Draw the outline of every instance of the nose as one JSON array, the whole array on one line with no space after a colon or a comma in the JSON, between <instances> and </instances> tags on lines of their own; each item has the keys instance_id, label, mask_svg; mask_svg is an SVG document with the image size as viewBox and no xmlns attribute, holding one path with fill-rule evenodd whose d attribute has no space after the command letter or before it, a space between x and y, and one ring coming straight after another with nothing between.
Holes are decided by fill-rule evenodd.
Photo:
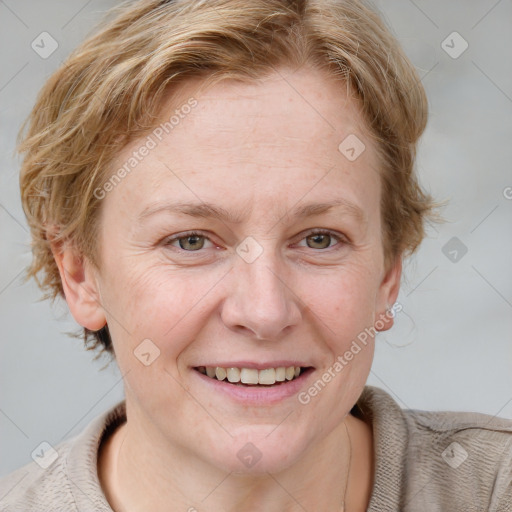
<instances>
[{"instance_id":1,"label":"nose","mask_svg":"<svg viewBox=\"0 0 512 512\"><path fill-rule=\"evenodd\" d=\"M283 266L272 256L266 257L262 255L254 262L248 263L241 259L236 262L234 270L231 274L227 295L222 307L221 317L225 325L238 334L244 333L259 340L276 340L288 334L301 321L301 300L294 291L289 272L285 272Z\"/></svg>"}]
</instances>

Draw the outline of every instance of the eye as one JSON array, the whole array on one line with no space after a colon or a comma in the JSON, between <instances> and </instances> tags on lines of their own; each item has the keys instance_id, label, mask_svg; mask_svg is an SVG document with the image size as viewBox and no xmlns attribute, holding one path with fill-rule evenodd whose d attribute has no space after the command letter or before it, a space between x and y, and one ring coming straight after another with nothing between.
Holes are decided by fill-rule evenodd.
<instances>
[{"instance_id":1,"label":"eye","mask_svg":"<svg viewBox=\"0 0 512 512\"><path fill-rule=\"evenodd\" d=\"M307 245L306 246L313 249L325 249L331 247L336 244L331 245L331 242L335 241L339 242L344 240L340 236L336 235L330 231L326 230L314 230L307 235L303 240L305 240ZM305 246L303 245L299 244L299 246Z\"/></svg>"},{"instance_id":2,"label":"eye","mask_svg":"<svg viewBox=\"0 0 512 512\"><path fill-rule=\"evenodd\" d=\"M190 232L181 235L177 237L169 238L165 241L165 245L170 246L176 247L175 243L177 242L180 249L189 252L196 252L203 248L206 240L210 241L207 237L198 232Z\"/></svg>"}]
</instances>

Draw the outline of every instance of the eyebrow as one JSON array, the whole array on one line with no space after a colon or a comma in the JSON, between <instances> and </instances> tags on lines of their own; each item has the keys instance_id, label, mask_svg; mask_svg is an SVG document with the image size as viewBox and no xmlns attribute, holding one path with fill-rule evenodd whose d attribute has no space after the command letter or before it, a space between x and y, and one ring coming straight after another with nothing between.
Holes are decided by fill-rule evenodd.
<instances>
[{"instance_id":1,"label":"eyebrow","mask_svg":"<svg viewBox=\"0 0 512 512\"><path fill-rule=\"evenodd\" d=\"M139 214L138 218L139 222L150 216L163 212L174 213L179 213L193 217L204 218L212 218L220 220L227 223L235 224L239 224L243 222L243 217L241 213L230 213L223 208L207 202L198 203L190 202L176 202L174 203L155 203L148 206ZM359 222L366 223L366 216L363 210L359 206L348 200L339 198L328 202L316 203L311 203L296 207L282 217L290 217L300 219L325 213L335 208L343 210L345 214L352 217Z\"/></svg>"}]
</instances>

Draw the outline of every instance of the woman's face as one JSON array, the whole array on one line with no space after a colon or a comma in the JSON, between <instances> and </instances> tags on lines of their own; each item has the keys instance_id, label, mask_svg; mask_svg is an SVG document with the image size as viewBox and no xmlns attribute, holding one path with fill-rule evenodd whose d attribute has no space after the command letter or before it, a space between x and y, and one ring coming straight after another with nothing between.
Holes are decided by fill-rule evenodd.
<instances>
[{"instance_id":1,"label":"woman's face","mask_svg":"<svg viewBox=\"0 0 512 512\"><path fill-rule=\"evenodd\" d=\"M102 198L100 269L95 281L125 384L128 414L134 429L161 448L166 447L228 471L277 471L297 462L310 446L318 446L343 420L363 390L372 362L374 347L372 336L364 336L396 298L400 273L399 264L385 274L381 235L380 186L375 149L366 135L354 102L345 96L345 87L308 68L297 72L282 70L254 86L226 80L197 93L198 81L189 81L163 110L161 128L126 147L114 163L112 175L124 166L129 170ZM308 368L296 379L275 384L242 385L209 377L202 368L242 368L243 379L282 379L282 366ZM227 372L236 381L238 369Z\"/></svg>"}]
</instances>

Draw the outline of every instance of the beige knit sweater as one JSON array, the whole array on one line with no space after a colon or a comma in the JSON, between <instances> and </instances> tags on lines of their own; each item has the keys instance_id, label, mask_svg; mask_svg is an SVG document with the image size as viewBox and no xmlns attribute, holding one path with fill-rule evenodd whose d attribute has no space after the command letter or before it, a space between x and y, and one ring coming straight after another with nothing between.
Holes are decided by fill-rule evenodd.
<instances>
[{"instance_id":1,"label":"beige knit sweater","mask_svg":"<svg viewBox=\"0 0 512 512\"><path fill-rule=\"evenodd\" d=\"M429 412L414 410L403 410L388 393L376 387L366 386L352 413L372 423L376 464L373 489L368 512L400 511L417 512L512 512L512 421L477 413L445 412ZM55 446L58 456L45 470L34 461L0 480L0 511L47 512L100 511L113 512L101 490L97 474L97 452L103 435L126 420L124 400L96 418L78 435ZM44 455L44 466L52 457Z\"/></svg>"}]
</instances>

